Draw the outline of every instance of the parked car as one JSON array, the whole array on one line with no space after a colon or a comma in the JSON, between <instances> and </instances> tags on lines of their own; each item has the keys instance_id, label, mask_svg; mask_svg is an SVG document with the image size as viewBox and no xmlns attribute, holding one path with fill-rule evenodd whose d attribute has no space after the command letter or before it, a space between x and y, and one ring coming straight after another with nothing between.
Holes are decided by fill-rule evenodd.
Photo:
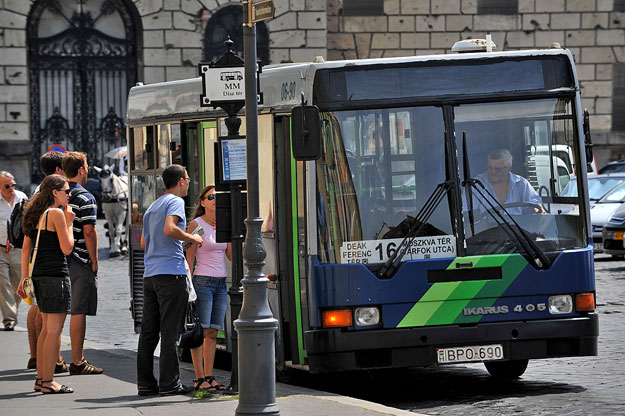
<instances>
[{"instance_id":1,"label":"parked car","mask_svg":"<svg viewBox=\"0 0 625 416\"><path fill-rule=\"evenodd\" d=\"M614 188L593 205L590 210L591 217L592 233L593 242L595 247L595 253L603 252L603 237L602 233L604 225L609 218L621 204L625 203L625 183L623 183L615 188Z\"/></svg>"},{"instance_id":2,"label":"parked car","mask_svg":"<svg viewBox=\"0 0 625 416\"><path fill-rule=\"evenodd\" d=\"M625 255L624 239L625 231L625 204L621 204L608 218L603 227L602 233L603 247L605 253L619 258Z\"/></svg>"},{"instance_id":3,"label":"parked car","mask_svg":"<svg viewBox=\"0 0 625 416\"><path fill-rule=\"evenodd\" d=\"M599 170L599 174L619 173L624 172L625 172L625 159L615 161L611 162L604 166Z\"/></svg>"},{"instance_id":4,"label":"parked car","mask_svg":"<svg viewBox=\"0 0 625 416\"><path fill-rule=\"evenodd\" d=\"M625 182L625 172L619 174L588 176L588 187L590 203L591 205L600 199L615 187ZM563 190L560 196L567 197L577 197L577 178L573 177Z\"/></svg>"}]
</instances>

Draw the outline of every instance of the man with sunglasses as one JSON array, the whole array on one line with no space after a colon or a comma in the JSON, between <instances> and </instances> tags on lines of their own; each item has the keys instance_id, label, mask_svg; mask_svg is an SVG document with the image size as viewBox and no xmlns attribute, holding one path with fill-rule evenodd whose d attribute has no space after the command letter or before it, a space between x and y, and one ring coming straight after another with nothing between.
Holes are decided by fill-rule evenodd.
<instances>
[{"instance_id":1,"label":"man with sunglasses","mask_svg":"<svg viewBox=\"0 0 625 416\"><path fill-rule=\"evenodd\" d=\"M162 175L165 192L148 207L143 218L143 230L141 238L141 246L144 250L143 315L137 353L137 374L138 394L142 396L187 394L194 390L183 385L180 380L176 346L184 321L188 298L185 259L182 242L186 242L201 245L204 239L199 235L194 235L186 232L186 217L183 197L187 196L190 180L186 169L180 165L172 164L165 168ZM160 337L161 343L158 380L154 375L154 353Z\"/></svg>"},{"instance_id":2,"label":"man with sunglasses","mask_svg":"<svg viewBox=\"0 0 625 416\"><path fill-rule=\"evenodd\" d=\"M14 207L20 202L27 199L27 195L16 189L16 184L14 176L10 173L6 171L0 171L0 309L2 313L4 329L6 331L13 331L17 321L17 313L19 304L21 299L16 292L21 276L21 249L12 246L8 238L7 227L8 222Z\"/></svg>"},{"instance_id":3,"label":"man with sunglasses","mask_svg":"<svg viewBox=\"0 0 625 416\"><path fill-rule=\"evenodd\" d=\"M513 158L510 152L506 149L498 149L490 152L488 155L486 172L476 176L486 188L502 205L520 202L532 203L541 207L540 209L521 206L510 207L506 208L507 212L512 215L517 215L525 213L544 213L542 206L542 199L527 180L523 177L512 173ZM491 207L488 203L483 203L479 197L474 192L474 204L473 209L480 212L484 212ZM465 202L465 209L468 207Z\"/></svg>"}]
</instances>

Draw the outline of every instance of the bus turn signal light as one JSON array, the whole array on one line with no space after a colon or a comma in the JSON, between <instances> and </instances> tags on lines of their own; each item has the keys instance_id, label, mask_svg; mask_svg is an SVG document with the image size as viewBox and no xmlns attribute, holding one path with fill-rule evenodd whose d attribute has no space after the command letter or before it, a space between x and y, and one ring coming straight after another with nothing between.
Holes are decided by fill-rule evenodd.
<instances>
[{"instance_id":1,"label":"bus turn signal light","mask_svg":"<svg viewBox=\"0 0 625 416\"><path fill-rule=\"evenodd\" d=\"M580 293L575 296L575 303L577 311L595 311L595 299L593 293Z\"/></svg>"},{"instance_id":2,"label":"bus turn signal light","mask_svg":"<svg viewBox=\"0 0 625 416\"><path fill-rule=\"evenodd\" d=\"M349 309L344 309L340 310L330 310L322 311L322 325L324 328L337 327L343 327L352 326L353 322L352 315L352 311Z\"/></svg>"}]
</instances>

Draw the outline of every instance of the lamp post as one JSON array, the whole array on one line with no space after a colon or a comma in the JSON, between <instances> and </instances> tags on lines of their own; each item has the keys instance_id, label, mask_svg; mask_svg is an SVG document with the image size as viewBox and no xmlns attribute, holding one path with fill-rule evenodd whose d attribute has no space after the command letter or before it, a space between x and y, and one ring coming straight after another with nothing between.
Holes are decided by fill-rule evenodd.
<instances>
[{"instance_id":1,"label":"lamp post","mask_svg":"<svg viewBox=\"0 0 625 416\"><path fill-rule=\"evenodd\" d=\"M242 280L243 288L243 304L238 318L233 324L238 333L239 389L239 403L236 411L236 415L279 415L279 409L276 402L275 385L275 332L278 327L278 321L274 318L268 302L267 289L268 280L261 270L265 262L266 252L261 234L262 219L259 215L259 190L257 82L256 77L256 29L252 16L253 0L243 0L243 14L246 21L243 25L244 43L245 91L246 126L248 216L245 221L247 231L244 250L244 260L248 271Z\"/></svg>"}]
</instances>

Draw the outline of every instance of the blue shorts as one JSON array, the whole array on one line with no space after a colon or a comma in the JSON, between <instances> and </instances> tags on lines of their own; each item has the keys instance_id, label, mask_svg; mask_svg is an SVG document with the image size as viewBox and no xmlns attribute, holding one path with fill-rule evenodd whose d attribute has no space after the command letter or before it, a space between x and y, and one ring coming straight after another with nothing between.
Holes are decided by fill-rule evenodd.
<instances>
[{"instance_id":1,"label":"blue shorts","mask_svg":"<svg viewBox=\"0 0 625 416\"><path fill-rule=\"evenodd\" d=\"M226 312L227 304L226 277L219 278L208 276L195 275L192 280L197 296L196 304L202 328L211 328L219 330L223 329Z\"/></svg>"}]
</instances>

